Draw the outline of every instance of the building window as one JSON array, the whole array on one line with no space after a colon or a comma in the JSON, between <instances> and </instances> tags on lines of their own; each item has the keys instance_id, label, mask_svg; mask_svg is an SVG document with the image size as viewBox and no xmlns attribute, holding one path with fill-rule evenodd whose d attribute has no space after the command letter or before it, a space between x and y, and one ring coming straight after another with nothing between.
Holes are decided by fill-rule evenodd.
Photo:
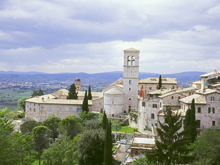
<instances>
[{"instance_id":1,"label":"building window","mask_svg":"<svg viewBox=\"0 0 220 165\"><path fill-rule=\"evenodd\" d=\"M215 102L215 97L212 96L210 100L211 102Z\"/></svg>"},{"instance_id":2,"label":"building window","mask_svg":"<svg viewBox=\"0 0 220 165\"><path fill-rule=\"evenodd\" d=\"M180 96L177 98L180 99Z\"/></svg>"},{"instance_id":3,"label":"building window","mask_svg":"<svg viewBox=\"0 0 220 165\"><path fill-rule=\"evenodd\" d=\"M38 107L38 112L39 114L40 110Z\"/></svg>"},{"instance_id":4,"label":"building window","mask_svg":"<svg viewBox=\"0 0 220 165\"><path fill-rule=\"evenodd\" d=\"M30 107L30 111L33 111L31 109Z\"/></svg>"},{"instance_id":5,"label":"building window","mask_svg":"<svg viewBox=\"0 0 220 165\"><path fill-rule=\"evenodd\" d=\"M212 121L212 126L215 126L215 121Z\"/></svg>"},{"instance_id":6,"label":"building window","mask_svg":"<svg viewBox=\"0 0 220 165\"><path fill-rule=\"evenodd\" d=\"M131 106L128 107L130 113L131 110Z\"/></svg>"},{"instance_id":7,"label":"building window","mask_svg":"<svg viewBox=\"0 0 220 165\"><path fill-rule=\"evenodd\" d=\"M198 108L197 112L200 113L201 113L201 107L198 107Z\"/></svg>"},{"instance_id":8,"label":"building window","mask_svg":"<svg viewBox=\"0 0 220 165\"><path fill-rule=\"evenodd\" d=\"M114 114L112 114L112 117L114 117Z\"/></svg>"},{"instance_id":9,"label":"building window","mask_svg":"<svg viewBox=\"0 0 220 165\"><path fill-rule=\"evenodd\" d=\"M141 88L142 90L143 88L143 84Z\"/></svg>"},{"instance_id":10,"label":"building window","mask_svg":"<svg viewBox=\"0 0 220 165\"><path fill-rule=\"evenodd\" d=\"M196 120L196 128L200 128L200 120Z\"/></svg>"},{"instance_id":11,"label":"building window","mask_svg":"<svg viewBox=\"0 0 220 165\"><path fill-rule=\"evenodd\" d=\"M152 87L149 87L149 90L152 90Z\"/></svg>"},{"instance_id":12,"label":"building window","mask_svg":"<svg viewBox=\"0 0 220 165\"><path fill-rule=\"evenodd\" d=\"M129 88L129 91L131 91L131 88Z\"/></svg>"},{"instance_id":13,"label":"building window","mask_svg":"<svg viewBox=\"0 0 220 165\"><path fill-rule=\"evenodd\" d=\"M160 109L162 106L162 102L160 102Z\"/></svg>"},{"instance_id":14,"label":"building window","mask_svg":"<svg viewBox=\"0 0 220 165\"><path fill-rule=\"evenodd\" d=\"M72 108L70 108L70 112L72 112Z\"/></svg>"},{"instance_id":15,"label":"building window","mask_svg":"<svg viewBox=\"0 0 220 165\"><path fill-rule=\"evenodd\" d=\"M145 107L145 102L142 102L142 107Z\"/></svg>"},{"instance_id":16,"label":"building window","mask_svg":"<svg viewBox=\"0 0 220 165\"><path fill-rule=\"evenodd\" d=\"M49 114L49 117L51 117L51 114Z\"/></svg>"},{"instance_id":17,"label":"building window","mask_svg":"<svg viewBox=\"0 0 220 165\"><path fill-rule=\"evenodd\" d=\"M35 102L34 105L35 107Z\"/></svg>"},{"instance_id":18,"label":"building window","mask_svg":"<svg viewBox=\"0 0 220 165\"><path fill-rule=\"evenodd\" d=\"M35 113L35 108L33 110Z\"/></svg>"},{"instance_id":19,"label":"building window","mask_svg":"<svg viewBox=\"0 0 220 165\"><path fill-rule=\"evenodd\" d=\"M153 108L157 108L157 104L153 104Z\"/></svg>"},{"instance_id":20,"label":"building window","mask_svg":"<svg viewBox=\"0 0 220 165\"><path fill-rule=\"evenodd\" d=\"M151 117L151 119L154 119L154 114L152 112Z\"/></svg>"},{"instance_id":21,"label":"building window","mask_svg":"<svg viewBox=\"0 0 220 165\"><path fill-rule=\"evenodd\" d=\"M219 101L220 103L220 99L219 97Z\"/></svg>"},{"instance_id":22,"label":"building window","mask_svg":"<svg viewBox=\"0 0 220 165\"><path fill-rule=\"evenodd\" d=\"M215 108L213 107L209 107L208 109L208 113L215 113Z\"/></svg>"},{"instance_id":23,"label":"building window","mask_svg":"<svg viewBox=\"0 0 220 165\"><path fill-rule=\"evenodd\" d=\"M101 108L101 113L103 113L103 108Z\"/></svg>"},{"instance_id":24,"label":"building window","mask_svg":"<svg viewBox=\"0 0 220 165\"><path fill-rule=\"evenodd\" d=\"M131 65L131 57L129 55L127 58L127 65Z\"/></svg>"},{"instance_id":25,"label":"building window","mask_svg":"<svg viewBox=\"0 0 220 165\"><path fill-rule=\"evenodd\" d=\"M131 65L135 65L135 58L136 57L132 56L132 61Z\"/></svg>"},{"instance_id":26,"label":"building window","mask_svg":"<svg viewBox=\"0 0 220 165\"><path fill-rule=\"evenodd\" d=\"M129 84L132 84L132 80L129 80Z\"/></svg>"},{"instance_id":27,"label":"building window","mask_svg":"<svg viewBox=\"0 0 220 165\"><path fill-rule=\"evenodd\" d=\"M77 87L77 90L79 90L79 87Z\"/></svg>"},{"instance_id":28,"label":"building window","mask_svg":"<svg viewBox=\"0 0 220 165\"><path fill-rule=\"evenodd\" d=\"M114 101L112 101L112 104L114 104Z\"/></svg>"},{"instance_id":29,"label":"building window","mask_svg":"<svg viewBox=\"0 0 220 165\"><path fill-rule=\"evenodd\" d=\"M59 107L59 112L61 112L61 107Z\"/></svg>"},{"instance_id":30,"label":"building window","mask_svg":"<svg viewBox=\"0 0 220 165\"><path fill-rule=\"evenodd\" d=\"M49 107L49 111L51 111L51 107Z\"/></svg>"},{"instance_id":31,"label":"building window","mask_svg":"<svg viewBox=\"0 0 220 165\"><path fill-rule=\"evenodd\" d=\"M81 112L81 108L77 108L77 112Z\"/></svg>"},{"instance_id":32,"label":"building window","mask_svg":"<svg viewBox=\"0 0 220 165\"><path fill-rule=\"evenodd\" d=\"M131 98L128 99L131 100Z\"/></svg>"},{"instance_id":33,"label":"building window","mask_svg":"<svg viewBox=\"0 0 220 165\"><path fill-rule=\"evenodd\" d=\"M59 116L60 120L62 117L60 114Z\"/></svg>"},{"instance_id":34,"label":"building window","mask_svg":"<svg viewBox=\"0 0 220 165\"><path fill-rule=\"evenodd\" d=\"M173 97L172 95L171 99L175 98Z\"/></svg>"}]
</instances>

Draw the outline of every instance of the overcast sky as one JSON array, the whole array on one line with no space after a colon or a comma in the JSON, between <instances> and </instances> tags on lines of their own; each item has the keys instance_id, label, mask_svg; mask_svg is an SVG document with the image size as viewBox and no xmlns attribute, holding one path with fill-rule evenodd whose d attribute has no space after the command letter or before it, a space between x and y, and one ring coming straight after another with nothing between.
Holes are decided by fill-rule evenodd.
<instances>
[{"instance_id":1,"label":"overcast sky","mask_svg":"<svg viewBox=\"0 0 220 165\"><path fill-rule=\"evenodd\" d=\"M209 72L215 69L220 70L220 0L106 0L87 0L0 0L0 70L7 71L34 71L50 73L70 72L75 73L79 72L94 73L116 71L123 71L123 50L130 48L134 48L140 50L140 72L165 73L173 73L189 71L200 71Z\"/></svg>"}]
</instances>

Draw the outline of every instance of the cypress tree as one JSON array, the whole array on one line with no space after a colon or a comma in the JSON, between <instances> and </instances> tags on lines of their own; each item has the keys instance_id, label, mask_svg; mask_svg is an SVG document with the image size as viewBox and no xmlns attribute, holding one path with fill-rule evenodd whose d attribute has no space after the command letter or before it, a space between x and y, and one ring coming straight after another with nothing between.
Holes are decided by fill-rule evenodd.
<instances>
[{"instance_id":1,"label":"cypress tree","mask_svg":"<svg viewBox=\"0 0 220 165\"><path fill-rule=\"evenodd\" d=\"M92 100L91 88L89 84L88 95L88 100Z\"/></svg>"},{"instance_id":2,"label":"cypress tree","mask_svg":"<svg viewBox=\"0 0 220 165\"><path fill-rule=\"evenodd\" d=\"M104 112L102 121L102 125L103 129L106 129L108 120L106 114L104 110Z\"/></svg>"},{"instance_id":3,"label":"cypress tree","mask_svg":"<svg viewBox=\"0 0 220 165\"><path fill-rule=\"evenodd\" d=\"M145 156L152 162L170 165L171 164L182 164L187 162L185 161L191 161L189 160L191 159L186 156L189 151L188 147L187 149L187 144L189 144L189 140L187 138L183 137L184 133L184 131L180 132L177 132L181 129L182 125L182 119L180 115L181 114L175 113L177 114L173 115L171 109L169 108L164 117L166 123L162 123L158 120L159 126L157 129L158 137L160 137L155 140L156 147L153 149Z\"/></svg>"},{"instance_id":4,"label":"cypress tree","mask_svg":"<svg viewBox=\"0 0 220 165\"><path fill-rule=\"evenodd\" d=\"M88 112L88 100L87 91L85 91L85 94L82 106L82 110L84 113L84 110L87 114Z\"/></svg>"},{"instance_id":5,"label":"cypress tree","mask_svg":"<svg viewBox=\"0 0 220 165\"><path fill-rule=\"evenodd\" d=\"M78 99L77 93L78 94L76 91L76 88L74 82L70 87L69 92L67 98L68 99Z\"/></svg>"},{"instance_id":6,"label":"cypress tree","mask_svg":"<svg viewBox=\"0 0 220 165\"><path fill-rule=\"evenodd\" d=\"M159 79L159 80L158 84L157 89L161 89L162 85L162 79L160 74Z\"/></svg>"},{"instance_id":7,"label":"cypress tree","mask_svg":"<svg viewBox=\"0 0 220 165\"><path fill-rule=\"evenodd\" d=\"M195 100L193 99L191 104L191 108L190 121L190 125L191 129L190 130L190 134L191 142L193 143L195 140L197 136L196 127L195 111Z\"/></svg>"},{"instance_id":8,"label":"cypress tree","mask_svg":"<svg viewBox=\"0 0 220 165\"><path fill-rule=\"evenodd\" d=\"M111 121L108 122L107 120L106 136L105 139L104 155L104 165L112 165L112 143L111 128Z\"/></svg>"},{"instance_id":9,"label":"cypress tree","mask_svg":"<svg viewBox=\"0 0 220 165\"><path fill-rule=\"evenodd\" d=\"M185 120L184 123L184 127L185 135L183 136L187 137L190 137L190 130L189 132L190 126L190 121L191 113L191 109L188 109L186 112Z\"/></svg>"}]
</instances>

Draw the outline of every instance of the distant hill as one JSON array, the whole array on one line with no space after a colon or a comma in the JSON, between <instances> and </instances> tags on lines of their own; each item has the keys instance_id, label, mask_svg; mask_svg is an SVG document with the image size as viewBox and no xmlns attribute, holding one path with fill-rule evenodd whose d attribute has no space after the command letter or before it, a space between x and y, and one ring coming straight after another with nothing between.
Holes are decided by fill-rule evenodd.
<instances>
[{"instance_id":1,"label":"distant hill","mask_svg":"<svg viewBox=\"0 0 220 165\"><path fill-rule=\"evenodd\" d=\"M43 82L47 82L51 81L64 82L64 81L75 82L75 78L78 77L81 79L82 84L92 83L94 82L99 83L97 82L103 83L107 85L110 84L121 77L122 79L123 77L123 72L121 71L112 72L100 73L91 74L80 72L82 73L65 73L49 74L38 72L8 72L0 71L0 81L17 82L36 82L34 83ZM200 79L200 75L205 74L205 72L181 72L183 73L166 74L162 75L163 77L176 78L179 85L185 85L190 84L190 82ZM140 72L139 74L139 78L142 79L150 77L159 77L160 74L154 73L146 73Z\"/></svg>"}]
</instances>

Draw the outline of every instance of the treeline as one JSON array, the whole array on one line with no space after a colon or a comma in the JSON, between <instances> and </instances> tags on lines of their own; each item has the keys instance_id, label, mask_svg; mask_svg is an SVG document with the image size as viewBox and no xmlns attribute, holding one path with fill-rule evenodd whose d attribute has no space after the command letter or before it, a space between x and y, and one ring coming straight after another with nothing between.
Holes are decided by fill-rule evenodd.
<instances>
[{"instance_id":1,"label":"treeline","mask_svg":"<svg viewBox=\"0 0 220 165\"><path fill-rule=\"evenodd\" d=\"M9 165L28 165L33 163L36 159L36 151L38 156L39 164L50 165L87 165L110 165L120 163L112 159L112 143L111 122L107 118L105 114L89 113L82 112L78 117L74 115L69 116L61 120L60 118L53 116L42 122L38 122L34 120L25 121L20 127L21 132L13 131L13 126L8 118L0 118L0 139L1 137L0 146L0 164Z\"/></svg>"}]
</instances>

